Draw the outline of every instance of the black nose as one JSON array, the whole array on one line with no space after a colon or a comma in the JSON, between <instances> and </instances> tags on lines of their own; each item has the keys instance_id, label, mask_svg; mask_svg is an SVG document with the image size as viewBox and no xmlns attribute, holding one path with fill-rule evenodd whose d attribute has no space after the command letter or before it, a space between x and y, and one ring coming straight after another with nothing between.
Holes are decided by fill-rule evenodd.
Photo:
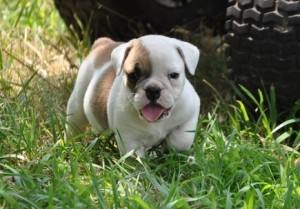
<instances>
[{"instance_id":1,"label":"black nose","mask_svg":"<svg viewBox=\"0 0 300 209\"><path fill-rule=\"evenodd\" d=\"M147 87L145 91L146 93L147 98L152 101L153 101L157 100L160 96L161 89L159 87L155 86L151 86Z\"/></svg>"}]
</instances>

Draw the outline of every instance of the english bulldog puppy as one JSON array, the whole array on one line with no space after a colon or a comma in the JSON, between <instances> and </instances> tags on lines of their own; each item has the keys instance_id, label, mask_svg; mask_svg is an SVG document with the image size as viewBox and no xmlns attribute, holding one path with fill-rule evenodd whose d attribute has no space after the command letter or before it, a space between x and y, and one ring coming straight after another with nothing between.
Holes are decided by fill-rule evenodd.
<instances>
[{"instance_id":1,"label":"english bulldog puppy","mask_svg":"<svg viewBox=\"0 0 300 209\"><path fill-rule=\"evenodd\" d=\"M188 150L193 143L199 115L200 105L200 99L193 87L186 77L186 72L194 75L200 54L198 48L191 44L180 40L159 35L147 35L124 43L116 42L108 38L100 38L94 43L90 53L80 67L74 89L68 102L67 109L67 137L69 138L80 132L84 132L89 123L97 131L108 129L112 130L115 134L119 150L122 155L133 150L139 156L144 156L148 149L166 139L173 149L180 151Z\"/></svg>"}]
</instances>

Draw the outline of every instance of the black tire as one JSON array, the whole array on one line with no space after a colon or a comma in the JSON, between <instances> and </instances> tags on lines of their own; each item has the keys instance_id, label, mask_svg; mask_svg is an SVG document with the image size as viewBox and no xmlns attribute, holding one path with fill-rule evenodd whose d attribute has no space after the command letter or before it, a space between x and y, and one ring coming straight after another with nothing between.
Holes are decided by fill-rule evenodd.
<instances>
[{"instance_id":1,"label":"black tire","mask_svg":"<svg viewBox=\"0 0 300 209\"><path fill-rule=\"evenodd\" d=\"M214 29L216 33L225 33L224 27L226 7L227 7L227 0L195 0L191 1L181 0L172 0L175 2L182 2L181 6L174 7L170 7L164 6L158 2L154 0L136 0L144 14L152 25L154 26L155 32L162 34L167 33L168 35L172 35L170 31L175 27L183 27L191 31L197 32L197 28L199 31L199 25L203 24L208 27Z\"/></svg>"},{"instance_id":2,"label":"black tire","mask_svg":"<svg viewBox=\"0 0 300 209\"><path fill-rule=\"evenodd\" d=\"M227 4L227 0L213 0L209 1L203 0L194 0L191 2L181 0L183 5L174 8L165 6L153 0L65 0L54 0L55 5L66 24L75 31L75 35L82 39L87 32L88 37L92 43L97 38L101 36L107 36L117 40L123 41L140 36L152 33L165 34L172 36L171 29L179 25L184 27L189 30L194 31L199 30L199 24L203 21L205 25L216 29L216 32L224 32L225 13ZM178 2L180 0L173 0Z\"/></svg>"},{"instance_id":3,"label":"black tire","mask_svg":"<svg viewBox=\"0 0 300 209\"><path fill-rule=\"evenodd\" d=\"M225 26L228 32L225 39L229 46L227 51L228 58L228 66L232 69L235 82L243 85L253 92L257 92L257 88L269 90L271 85L274 85L276 93L278 110L284 110L293 106L300 97L300 0L229 0L229 6L227 10L227 20Z\"/></svg>"},{"instance_id":4,"label":"black tire","mask_svg":"<svg viewBox=\"0 0 300 209\"><path fill-rule=\"evenodd\" d=\"M101 36L107 36L113 38L117 40L125 40L131 38L135 35L133 31L135 26L131 26L135 23L134 18L140 16L140 10L138 6L135 2L135 0L67 0L54 0L55 5L59 12L62 18L68 27L72 29L71 32L76 32L73 34L81 39L88 37L92 43L96 39Z\"/></svg>"}]
</instances>

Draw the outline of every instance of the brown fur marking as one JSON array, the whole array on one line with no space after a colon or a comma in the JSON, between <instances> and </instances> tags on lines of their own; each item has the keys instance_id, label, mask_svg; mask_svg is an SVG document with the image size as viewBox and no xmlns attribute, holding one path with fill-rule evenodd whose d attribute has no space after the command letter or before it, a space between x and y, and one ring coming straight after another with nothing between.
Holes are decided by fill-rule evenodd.
<instances>
[{"instance_id":1,"label":"brown fur marking","mask_svg":"<svg viewBox=\"0 0 300 209\"><path fill-rule=\"evenodd\" d=\"M96 117L102 128L107 129L109 128L107 112L107 103L109 94L114 80L116 76L115 69L111 66L105 70L99 79L96 86L95 86L93 98L92 100L93 112ZM151 74L151 64L149 56L149 52L143 46L140 40L134 39L129 45L130 49L128 55L124 59L123 70L128 74L134 71L137 64L138 64L141 70L141 79ZM115 42L108 38L101 38L96 40L93 46L91 51L90 56L94 56L94 66L96 70L101 68L103 64L111 60L111 53L115 47L119 46L122 43ZM136 86L131 86L128 82L128 86L133 92Z\"/></svg>"},{"instance_id":2,"label":"brown fur marking","mask_svg":"<svg viewBox=\"0 0 300 209\"><path fill-rule=\"evenodd\" d=\"M95 87L94 94L92 101L93 108L93 112L98 120L99 123L101 124L102 128L107 129L109 128L107 112L107 103L109 94L114 80L116 75L115 71L111 66L108 70L107 68L106 71L100 78Z\"/></svg>"},{"instance_id":3,"label":"brown fur marking","mask_svg":"<svg viewBox=\"0 0 300 209\"><path fill-rule=\"evenodd\" d=\"M114 70L112 66L108 68L102 69L101 66L105 63L111 61L111 54L114 48L115 48L121 44L112 40L108 38L98 38L94 43L91 51L90 56L93 56L94 62L94 67L96 71L100 69L105 71L101 76L98 81L95 87L92 100L93 112L96 117L98 121L104 129L108 129L107 104L109 93L116 75Z\"/></svg>"},{"instance_id":4,"label":"brown fur marking","mask_svg":"<svg viewBox=\"0 0 300 209\"><path fill-rule=\"evenodd\" d=\"M142 44L141 40L136 39L131 41L131 49L125 61L124 62L123 68L125 72L125 73L129 74L133 72L134 72L137 63L141 71L141 79L145 78L146 77L151 74L152 68L151 62L150 60L149 53L145 47ZM125 84L130 88L133 93L136 86L132 86L129 81Z\"/></svg>"},{"instance_id":5,"label":"brown fur marking","mask_svg":"<svg viewBox=\"0 0 300 209\"><path fill-rule=\"evenodd\" d=\"M97 69L103 65L106 62L110 61L111 57L111 54L112 50L121 44L120 42L115 42L112 40L108 38L100 38L96 40L93 45L92 48L90 55L95 56L94 59L95 59L94 64L94 68Z\"/></svg>"}]
</instances>

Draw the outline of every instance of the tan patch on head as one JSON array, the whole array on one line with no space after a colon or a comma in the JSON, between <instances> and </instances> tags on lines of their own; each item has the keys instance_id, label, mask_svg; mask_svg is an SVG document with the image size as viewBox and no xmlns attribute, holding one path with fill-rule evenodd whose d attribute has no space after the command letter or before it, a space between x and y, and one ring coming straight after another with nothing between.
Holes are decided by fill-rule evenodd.
<instances>
[{"instance_id":1,"label":"tan patch on head","mask_svg":"<svg viewBox=\"0 0 300 209\"><path fill-rule=\"evenodd\" d=\"M92 47L91 51L90 56L94 56L94 68L97 69L103 65L106 62L110 61L111 57L111 53L113 50L115 48L121 44L120 42L116 42L112 40L109 38L103 37L105 38L100 38L95 41Z\"/></svg>"},{"instance_id":2,"label":"tan patch on head","mask_svg":"<svg viewBox=\"0 0 300 209\"><path fill-rule=\"evenodd\" d=\"M115 70L111 67L105 70L107 71L102 75L98 81L96 86L95 86L93 98L92 100L93 112L97 119L103 129L107 129L109 128L107 112L107 103L109 94L114 80L116 76Z\"/></svg>"},{"instance_id":3,"label":"tan patch on head","mask_svg":"<svg viewBox=\"0 0 300 209\"><path fill-rule=\"evenodd\" d=\"M128 54L128 55L124 61L123 68L127 76L132 73L136 73L137 69L140 71L140 76L139 80L143 79L151 74L152 68L151 62L150 60L149 51L142 45L142 41L137 39L135 39L131 41L130 46L130 50ZM132 90L136 87L134 86L138 83L130 83L128 80L126 85Z\"/></svg>"}]
</instances>

